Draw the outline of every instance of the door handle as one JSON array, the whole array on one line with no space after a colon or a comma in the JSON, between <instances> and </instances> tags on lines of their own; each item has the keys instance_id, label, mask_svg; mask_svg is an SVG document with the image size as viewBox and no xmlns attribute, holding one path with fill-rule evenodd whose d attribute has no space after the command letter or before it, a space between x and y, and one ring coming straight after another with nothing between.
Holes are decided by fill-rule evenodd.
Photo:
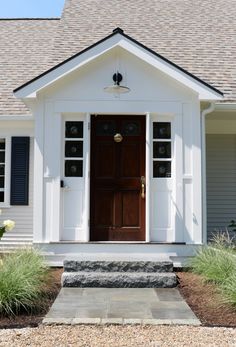
<instances>
[{"instance_id":1,"label":"door handle","mask_svg":"<svg viewBox=\"0 0 236 347\"><path fill-rule=\"evenodd\" d=\"M145 196L145 191L146 181L144 176L141 176L140 180L141 182L141 198L143 198L144 200Z\"/></svg>"}]
</instances>

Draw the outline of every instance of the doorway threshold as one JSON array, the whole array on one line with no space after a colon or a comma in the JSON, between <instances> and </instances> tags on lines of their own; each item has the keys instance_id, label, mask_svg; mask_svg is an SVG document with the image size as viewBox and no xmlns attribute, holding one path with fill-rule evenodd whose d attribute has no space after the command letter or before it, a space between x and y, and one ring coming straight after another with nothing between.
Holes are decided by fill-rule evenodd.
<instances>
[{"instance_id":1,"label":"doorway threshold","mask_svg":"<svg viewBox=\"0 0 236 347\"><path fill-rule=\"evenodd\" d=\"M155 245L184 245L187 243L185 242L161 242L157 241L152 242L140 241L87 241L68 241L63 240L63 241L54 242L56 241L50 242L48 243L52 244L124 244L122 245L128 244Z\"/></svg>"}]
</instances>

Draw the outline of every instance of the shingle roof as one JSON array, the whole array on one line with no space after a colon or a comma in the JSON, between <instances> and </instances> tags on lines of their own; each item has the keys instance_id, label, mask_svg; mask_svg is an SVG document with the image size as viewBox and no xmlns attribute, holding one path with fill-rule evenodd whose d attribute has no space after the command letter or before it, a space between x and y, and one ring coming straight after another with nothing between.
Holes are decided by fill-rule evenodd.
<instances>
[{"instance_id":1,"label":"shingle roof","mask_svg":"<svg viewBox=\"0 0 236 347\"><path fill-rule=\"evenodd\" d=\"M21 114L27 114L30 112L23 102L15 98L12 92L14 88L20 85L41 72L50 67L49 58L51 58L55 36L59 21L57 20L29 20L0 20L0 114L5 115L12 114L16 115Z\"/></svg>"},{"instance_id":2,"label":"shingle roof","mask_svg":"<svg viewBox=\"0 0 236 347\"><path fill-rule=\"evenodd\" d=\"M236 101L236 0L111 0L67 0L61 20L29 21L0 21L0 31L1 35L0 44L0 114L24 114L28 111L19 100L13 102L12 90L53 66L110 34L114 28L120 27L130 36L216 88L224 93L226 101Z\"/></svg>"}]
</instances>

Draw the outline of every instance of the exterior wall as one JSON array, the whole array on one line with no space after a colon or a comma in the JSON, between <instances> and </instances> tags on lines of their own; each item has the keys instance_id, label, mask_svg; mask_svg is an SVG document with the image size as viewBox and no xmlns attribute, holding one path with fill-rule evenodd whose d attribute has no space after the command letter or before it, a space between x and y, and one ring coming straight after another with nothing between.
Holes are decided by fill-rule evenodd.
<instances>
[{"instance_id":1,"label":"exterior wall","mask_svg":"<svg viewBox=\"0 0 236 347\"><path fill-rule=\"evenodd\" d=\"M207 219L208 239L211 238L213 232L218 231L218 232L225 231L231 220L236 218L236 129L235 112L215 112L207 117L206 124L206 130L207 134L206 139L206 154L207 198Z\"/></svg>"},{"instance_id":2,"label":"exterior wall","mask_svg":"<svg viewBox=\"0 0 236 347\"><path fill-rule=\"evenodd\" d=\"M0 249L15 247L23 244L32 243L33 237L33 180L34 172L33 168L34 164L34 141L33 137L34 132L33 127L33 122L25 121L0 121L0 137L7 137L9 140L9 146L10 144L10 138L13 136L31 136L30 145L30 163L29 186L29 206L10 206L9 204L6 206L0 205L0 209L2 210L2 214L0 216L0 223L4 220L9 219L14 220L17 226L11 231L6 233L1 240L0 245ZM8 148L7 165L10 166L10 148ZM9 197L9 195L9 184L7 193ZM8 177L10 174L10 170L8 170Z\"/></svg>"},{"instance_id":3,"label":"exterior wall","mask_svg":"<svg viewBox=\"0 0 236 347\"><path fill-rule=\"evenodd\" d=\"M147 186L147 203L146 208L147 220L147 241L166 242L185 242L191 244L198 244L202 242L201 190L201 150L200 107L197 95L157 70L126 52L121 50L121 52L109 53L59 81L51 87L38 95L38 102L35 114L35 182L34 242L39 243L59 242L66 239L63 233L61 217L64 213L63 206L67 192L61 187L63 151L62 146L64 119L84 120L84 178L78 182L77 188L81 193L76 196L80 203L74 201L76 194L70 198L70 213L80 213L79 222L74 226L77 230L74 237L74 241L89 241L89 182L90 140L89 120L91 114L116 114L121 116L127 114L146 114L148 122L146 143L148 156L146 172ZM152 121L172 121L173 175L171 179L152 179ZM117 96L104 93L103 88L111 83L112 74L117 70L117 64L124 77L124 83L130 87L131 92L125 95ZM116 56L120 53L119 60Z\"/></svg>"}]
</instances>

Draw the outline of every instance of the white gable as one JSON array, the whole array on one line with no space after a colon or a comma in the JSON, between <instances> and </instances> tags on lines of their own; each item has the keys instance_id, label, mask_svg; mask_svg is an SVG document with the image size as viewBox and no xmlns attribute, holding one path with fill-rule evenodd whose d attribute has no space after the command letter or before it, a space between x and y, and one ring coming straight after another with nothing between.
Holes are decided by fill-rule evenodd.
<instances>
[{"instance_id":1,"label":"white gable","mask_svg":"<svg viewBox=\"0 0 236 347\"><path fill-rule=\"evenodd\" d=\"M158 101L166 102L185 100L189 102L192 98L196 99L198 94L185 86L142 60L134 55L121 48L116 47L82 67L65 76L53 84L41 90L40 94L42 94L47 98L61 100L92 101L90 102L109 101L134 101L138 102L143 101L147 101L151 102ZM104 91L104 87L108 86L113 84L112 76L117 70L122 73L123 79L121 84L130 87L130 93L118 95L111 94Z\"/></svg>"},{"instance_id":2,"label":"white gable","mask_svg":"<svg viewBox=\"0 0 236 347\"><path fill-rule=\"evenodd\" d=\"M54 83L64 77L68 75L100 57L104 56L107 52L112 52L116 48L121 48L137 57L154 68L159 72L163 73L177 82L198 94L200 100L218 100L222 99L222 95L213 88L212 88L171 63L167 61L163 58L150 51L127 36L117 32L67 61L26 84L15 91L15 97L22 98L36 97L37 92ZM128 70L127 72L127 79L128 77ZM114 67L112 72L114 73Z\"/></svg>"}]
</instances>

